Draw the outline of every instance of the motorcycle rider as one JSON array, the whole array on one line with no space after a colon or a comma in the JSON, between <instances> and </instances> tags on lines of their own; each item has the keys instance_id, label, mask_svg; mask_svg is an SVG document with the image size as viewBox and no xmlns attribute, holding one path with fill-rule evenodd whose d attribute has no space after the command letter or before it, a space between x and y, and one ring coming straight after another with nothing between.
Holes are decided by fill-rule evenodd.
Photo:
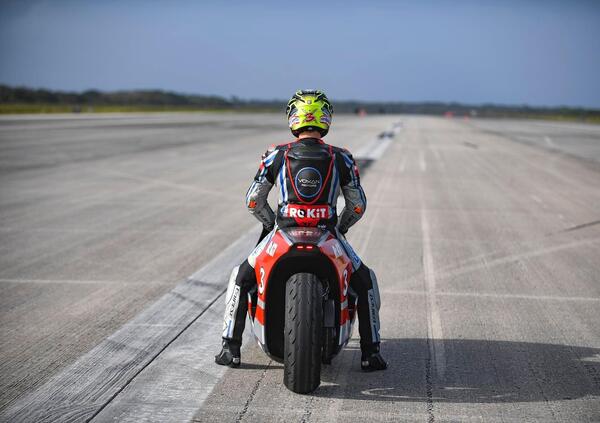
<instances>
[{"instance_id":1,"label":"motorcycle rider","mask_svg":"<svg viewBox=\"0 0 600 423\"><path fill-rule=\"evenodd\" d=\"M361 368L366 371L384 370L388 366L380 353L379 316L380 299L376 276L360 259L346 240L344 235L364 214L367 204L365 195L360 183L358 168L351 154L347 150L324 143L322 139L328 132L331 123L333 108L325 94L318 90L300 90L295 93L287 104L287 116L290 129L296 140L290 143L272 147L264 154L258 171L246 195L247 209L264 225L263 235L282 227L297 226L317 226L330 230L339 240L352 261L353 269L350 286L358 296L358 313L361 354ZM232 278L227 294L222 346L222 351L214 358L217 364L238 367L241 361L240 350L248 305L246 300L248 292L257 282L254 267L256 258L265 246L265 242L261 242L244 262L240 265L236 275ZM268 193L276 183L279 190L279 202L276 215L267 202ZM319 200L320 211L325 202L327 213L316 217L307 217L306 209ZM340 188L345 200L345 206L338 219L336 209ZM293 166L296 161L311 164L299 170Z\"/></svg>"}]
</instances>

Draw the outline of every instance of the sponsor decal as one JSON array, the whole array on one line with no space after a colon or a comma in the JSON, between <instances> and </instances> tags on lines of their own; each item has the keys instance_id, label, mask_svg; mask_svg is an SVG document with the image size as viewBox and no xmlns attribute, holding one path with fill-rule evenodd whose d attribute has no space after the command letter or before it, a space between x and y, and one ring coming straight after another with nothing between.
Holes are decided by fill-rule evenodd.
<instances>
[{"instance_id":1,"label":"sponsor decal","mask_svg":"<svg viewBox=\"0 0 600 423\"><path fill-rule=\"evenodd\" d=\"M284 217L294 218L299 226L309 226L313 227L317 225L321 219L331 219L331 208L326 205L303 205L289 204L285 210Z\"/></svg>"},{"instance_id":2,"label":"sponsor decal","mask_svg":"<svg viewBox=\"0 0 600 423\"><path fill-rule=\"evenodd\" d=\"M311 237L320 237L321 235L319 232L312 229L293 229L291 230L290 230L289 234L294 237L304 237L302 236Z\"/></svg>"},{"instance_id":3,"label":"sponsor decal","mask_svg":"<svg viewBox=\"0 0 600 423\"><path fill-rule=\"evenodd\" d=\"M236 312L238 307L238 303L240 295L240 286L234 284L231 296L228 300L226 305L224 322L223 331L223 336L228 337L232 335L232 331L233 329L232 325L234 321Z\"/></svg>"},{"instance_id":4,"label":"sponsor decal","mask_svg":"<svg viewBox=\"0 0 600 423\"><path fill-rule=\"evenodd\" d=\"M319 192L321 187L322 181L322 177L320 172L316 168L312 167L304 167L296 174L295 181L296 188L301 196L305 198L312 198L316 196Z\"/></svg>"},{"instance_id":5,"label":"sponsor decal","mask_svg":"<svg viewBox=\"0 0 600 423\"><path fill-rule=\"evenodd\" d=\"M377 309L374 293L372 288L368 292L368 299L370 318L371 332L373 342L379 342L379 328L378 307Z\"/></svg>"},{"instance_id":6,"label":"sponsor decal","mask_svg":"<svg viewBox=\"0 0 600 423\"><path fill-rule=\"evenodd\" d=\"M232 296L229 302L228 307L228 316L233 317L236 310L240 292L240 287L236 284L233 291Z\"/></svg>"},{"instance_id":7,"label":"sponsor decal","mask_svg":"<svg viewBox=\"0 0 600 423\"><path fill-rule=\"evenodd\" d=\"M275 242L271 242L268 247L266 253L267 251L267 254L273 257L276 251L278 246Z\"/></svg>"}]
</instances>

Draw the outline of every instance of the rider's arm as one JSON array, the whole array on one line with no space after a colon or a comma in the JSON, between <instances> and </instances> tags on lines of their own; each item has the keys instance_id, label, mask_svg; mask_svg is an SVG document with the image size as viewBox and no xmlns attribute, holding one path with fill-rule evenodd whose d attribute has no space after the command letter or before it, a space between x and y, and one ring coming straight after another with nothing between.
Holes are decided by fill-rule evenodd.
<instances>
[{"instance_id":1,"label":"rider's arm","mask_svg":"<svg viewBox=\"0 0 600 423\"><path fill-rule=\"evenodd\" d=\"M349 228L361 219L367 207L367 202L365 194L360 184L358 168L351 154L347 151L343 151L339 153L343 161L343 165L340 161L340 183L345 202L345 206L339 218L338 228L341 233L345 234Z\"/></svg>"},{"instance_id":2,"label":"rider's arm","mask_svg":"<svg viewBox=\"0 0 600 423\"><path fill-rule=\"evenodd\" d=\"M246 197L246 205L250 213L254 215L263 225L266 229L270 230L274 227L275 221L275 216L273 211L267 201L268 195L275 181L275 175L273 171L273 163L278 153L278 150L269 150L263 155L261 164L252 184L248 190Z\"/></svg>"}]
</instances>

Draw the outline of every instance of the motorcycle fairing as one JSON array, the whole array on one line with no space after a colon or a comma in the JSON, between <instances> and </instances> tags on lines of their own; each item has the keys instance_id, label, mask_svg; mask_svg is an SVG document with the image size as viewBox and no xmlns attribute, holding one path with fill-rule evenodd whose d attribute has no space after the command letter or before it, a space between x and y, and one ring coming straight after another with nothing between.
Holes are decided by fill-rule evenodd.
<instances>
[{"instance_id":1,"label":"motorcycle fairing","mask_svg":"<svg viewBox=\"0 0 600 423\"><path fill-rule=\"evenodd\" d=\"M275 230L267 236L255 250L254 267L257 283L256 304L253 304L253 300L251 295L249 295L249 313L254 312L250 317L252 321L252 331L262 349L268 354L265 329L266 295L269 279L273 270L274 266L281 257L288 253L293 244L283 236L280 230Z\"/></svg>"},{"instance_id":2,"label":"motorcycle fairing","mask_svg":"<svg viewBox=\"0 0 600 423\"><path fill-rule=\"evenodd\" d=\"M278 229L269 234L259 245L253 253L253 261L257 282L257 291L248 295L249 306L248 311L252 324L252 331L262 350L270 355L267 340L266 320L268 303L267 298L270 283L276 282L285 284L286 281L273 281L272 277L275 266L282 258L297 255L301 258L306 250L299 250L298 246L312 245L315 250L310 250L312 255L320 254L327 258L335 272L339 293L339 331L338 344L340 348L348 342L351 336L356 307L356 297L351 296L349 290L349 283L353 269L351 260L347 255L342 245L329 231L318 228L309 227L295 228L297 227Z\"/></svg>"}]
</instances>

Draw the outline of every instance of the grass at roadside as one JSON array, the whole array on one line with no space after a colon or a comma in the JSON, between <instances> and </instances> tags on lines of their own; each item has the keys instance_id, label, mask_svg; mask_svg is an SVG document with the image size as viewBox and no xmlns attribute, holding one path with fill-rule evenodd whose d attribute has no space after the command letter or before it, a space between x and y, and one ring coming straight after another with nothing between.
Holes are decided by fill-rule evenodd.
<instances>
[{"instance_id":1,"label":"grass at roadside","mask_svg":"<svg viewBox=\"0 0 600 423\"><path fill-rule=\"evenodd\" d=\"M201 108L193 106L171 106L149 105L114 105L82 106L51 104L6 104L0 103L0 114L42 114L65 113L121 113L144 112L273 112L277 110L265 108L249 109L233 109Z\"/></svg>"}]
</instances>

